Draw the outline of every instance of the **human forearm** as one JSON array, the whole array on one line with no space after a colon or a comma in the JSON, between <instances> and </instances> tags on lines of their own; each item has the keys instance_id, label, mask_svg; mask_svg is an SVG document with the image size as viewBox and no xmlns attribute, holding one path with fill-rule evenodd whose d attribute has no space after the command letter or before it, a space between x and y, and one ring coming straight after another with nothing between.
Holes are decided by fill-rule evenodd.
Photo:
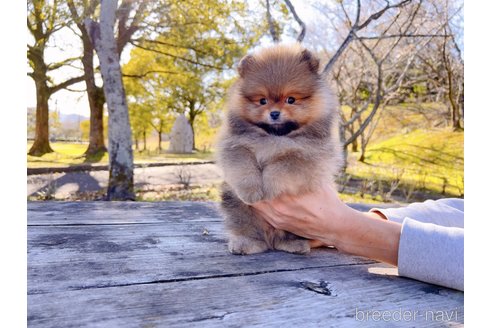
<instances>
[{"instance_id":1,"label":"human forearm","mask_svg":"<svg viewBox=\"0 0 492 328\"><path fill-rule=\"evenodd\" d=\"M294 196L284 195L275 200L257 203L254 206L267 221L276 228L294 233L300 236L320 242L325 245L334 246L341 251L355 255L366 257L396 265L398 261L398 252L401 224L385 220L376 213L363 213L350 208L339 199L335 189L328 185L316 192L300 196ZM312 247L317 247L320 243L312 242Z\"/></svg>"},{"instance_id":2,"label":"human forearm","mask_svg":"<svg viewBox=\"0 0 492 328\"><path fill-rule=\"evenodd\" d=\"M398 254L401 226L401 224L381 219L378 214L372 213L364 213L351 209L345 211L343 219L344 224L340 226L338 230L331 234L333 239L334 246L341 251L351 254L361 256L388 263L396 266L398 263Z\"/></svg>"}]
</instances>

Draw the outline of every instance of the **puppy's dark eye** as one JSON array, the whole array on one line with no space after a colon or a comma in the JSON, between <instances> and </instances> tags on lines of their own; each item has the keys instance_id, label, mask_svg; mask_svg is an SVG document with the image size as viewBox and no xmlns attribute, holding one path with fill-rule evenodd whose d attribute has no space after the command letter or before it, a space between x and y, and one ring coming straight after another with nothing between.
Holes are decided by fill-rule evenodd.
<instances>
[{"instance_id":1,"label":"puppy's dark eye","mask_svg":"<svg viewBox=\"0 0 492 328\"><path fill-rule=\"evenodd\" d=\"M263 105L267 104L267 99L265 98L261 98L259 102L262 106Z\"/></svg>"},{"instance_id":2,"label":"puppy's dark eye","mask_svg":"<svg viewBox=\"0 0 492 328\"><path fill-rule=\"evenodd\" d=\"M288 97L286 101L288 104L292 104L295 103L296 99L293 97Z\"/></svg>"}]
</instances>

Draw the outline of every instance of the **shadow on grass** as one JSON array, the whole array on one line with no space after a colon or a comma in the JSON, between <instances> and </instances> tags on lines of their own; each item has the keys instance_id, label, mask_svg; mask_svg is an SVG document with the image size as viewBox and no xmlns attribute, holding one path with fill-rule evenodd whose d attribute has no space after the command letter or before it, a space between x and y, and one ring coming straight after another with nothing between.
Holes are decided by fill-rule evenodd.
<instances>
[{"instance_id":1,"label":"shadow on grass","mask_svg":"<svg viewBox=\"0 0 492 328\"><path fill-rule=\"evenodd\" d=\"M450 159L448 158L442 158L441 156L453 156L449 154L435 149L426 147L422 147L414 145L404 145L423 149L431 151L435 153L431 155L422 154L421 156L415 154L408 151L394 149L386 147L380 147L371 149L367 151L367 156L366 160L370 160L370 157L378 153L385 154L390 154L394 156L394 158L399 160L403 162L408 161L415 163L424 163L434 165L439 165L446 168L450 168L454 167L455 161L452 160L463 160L462 158L454 156L455 158Z\"/></svg>"},{"instance_id":2,"label":"shadow on grass","mask_svg":"<svg viewBox=\"0 0 492 328\"><path fill-rule=\"evenodd\" d=\"M66 174L54 180L51 175L44 181L44 185L40 188L28 195L28 199L45 200L49 200L56 199L56 193L63 192L69 194L84 192L97 192L103 189L99 183L94 177L90 175L90 172L73 172L75 173Z\"/></svg>"},{"instance_id":3,"label":"shadow on grass","mask_svg":"<svg viewBox=\"0 0 492 328\"><path fill-rule=\"evenodd\" d=\"M94 154L86 155L85 154L78 158L82 158L84 159L83 163L88 164L101 162L103 158L107 152L103 151L100 151Z\"/></svg>"}]
</instances>

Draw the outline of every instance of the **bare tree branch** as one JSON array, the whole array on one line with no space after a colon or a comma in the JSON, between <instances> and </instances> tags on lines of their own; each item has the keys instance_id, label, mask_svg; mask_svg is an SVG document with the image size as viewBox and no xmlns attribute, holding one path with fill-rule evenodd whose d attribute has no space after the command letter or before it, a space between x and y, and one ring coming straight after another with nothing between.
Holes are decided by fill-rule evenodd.
<instances>
[{"instance_id":1,"label":"bare tree branch","mask_svg":"<svg viewBox=\"0 0 492 328\"><path fill-rule=\"evenodd\" d=\"M161 74L180 74L180 72L171 71L163 70L151 70L141 74L122 74L123 77L132 78L142 78L147 76L148 75L156 73Z\"/></svg>"},{"instance_id":2,"label":"bare tree branch","mask_svg":"<svg viewBox=\"0 0 492 328\"><path fill-rule=\"evenodd\" d=\"M391 35L377 36L369 37L371 36L363 37L365 36L360 37L360 36L356 38L359 40L380 40L394 38L424 38L445 37L449 37L449 35L447 36L443 34L393 34Z\"/></svg>"},{"instance_id":3,"label":"bare tree branch","mask_svg":"<svg viewBox=\"0 0 492 328\"><path fill-rule=\"evenodd\" d=\"M297 38L298 43L299 42L302 42L305 36L306 32L306 27L305 23L301 20L299 16L298 16L294 6L292 4L290 0L284 0L289 9L293 15L295 19L300 26L301 27L301 31Z\"/></svg>"},{"instance_id":4,"label":"bare tree branch","mask_svg":"<svg viewBox=\"0 0 492 328\"><path fill-rule=\"evenodd\" d=\"M361 9L360 6L360 0L358 0L357 3L356 18L354 23L346 37L336 52L326 65L322 71L322 75L326 77L334 64L350 43L356 36L356 33L361 30L368 26L371 22L380 18L387 10L403 6L411 2L413 0L404 0L395 4L391 5L387 1L387 4L384 8L377 12L371 15L361 24L359 24L360 14Z\"/></svg>"},{"instance_id":5,"label":"bare tree branch","mask_svg":"<svg viewBox=\"0 0 492 328\"><path fill-rule=\"evenodd\" d=\"M204 51L188 45L180 45L163 41L159 40L155 40L149 39L139 38L141 39L134 39L130 41L134 42L138 42L143 46L144 43L154 44L161 45L163 46L183 49L192 50L198 54L204 55L208 54Z\"/></svg>"},{"instance_id":6,"label":"bare tree branch","mask_svg":"<svg viewBox=\"0 0 492 328\"><path fill-rule=\"evenodd\" d=\"M267 19L269 26L269 30L273 40L276 43L280 41L279 37L275 28L275 27L272 15L271 16L270 0L266 0L266 7L267 11L266 13Z\"/></svg>"},{"instance_id":7,"label":"bare tree branch","mask_svg":"<svg viewBox=\"0 0 492 328\"><path fill-rule=\"evenodd\" d=\"M47 65L47 70L50 71L55 70L64 66L72 63L74 61L79 60L82 58L79 56L77 57L68 58L60 62L54 63Z\"/></svg>"},{"instance_id":8,"label":"bare tree branch","mask_svg":"<svg viewBox=\"0 0 492 328\"><path fill-rule=\"evenodd\" d=\"M131 11L135 2L132 0L124 0L120 6L117 11L118 25L117 48L120 56L126 44L130 41L133 34L139 29L139 25L142 21L144 12L148 3L147 1L141 1L138 6L132 21L128 27L126 27L127 22L129 18L130 11Z\"/></svg>"},{"instance_id":9,"label":"bare tree branch","mask_svg":"<svg viewBox=\"0 0 492 328\"><path fill-rule=\"evenodd\" d=\"M206 67L213 68L219 70L223 70L223 68L221 67L216 66L203 63L196 61L180 56L158 50L145 47L134 42L130 41L131 44L138 48L149 51L157 53L162 55L167 56L181 60L194 64L200 65Z\"/></svg>"},{"instance_id":10,"label":"bare tree branch","mask_svg":"<svg viewBox=\"0 0 492 328\"><path fill-rule=\"evenodd\" d=\"M347 146L353 142L360 134L364 132L364 131L371 121L379 108L382 98L383 83L382 63L378 64L378 79L377 83L376 98L372 110L368 116L360 126L359 129L350 136L349 139L344 142L344 146Z\"/></svg>"},{"instance_id":11,"label":"bare tree branch","mask_svg":"<svg viewBox=\"0 0 492 328\"><path fill-rule=\"evenodd\" d=\"M71 85L79 82L84 81L85 77L84 75L76 77L72 78L71 78L59 84L49 88L50 92L50 94L52 94L62 89L64 89Z\"/></svg>"}]
</instances>

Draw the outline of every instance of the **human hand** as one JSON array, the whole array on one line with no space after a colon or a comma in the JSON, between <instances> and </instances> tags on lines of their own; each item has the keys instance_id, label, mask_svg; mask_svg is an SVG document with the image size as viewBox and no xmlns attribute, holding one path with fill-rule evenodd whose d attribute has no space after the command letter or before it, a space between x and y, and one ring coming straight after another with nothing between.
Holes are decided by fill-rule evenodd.
<instances>
[{"instance_id":1,"label":"human hand","mask_svg":"<svg viewBox=\"0 0 492 328\"><path fill-rule=\"evenodd\" d=\"M340 200L335 189L329 185L324 185L321 189L308 194L296 196L282 195L272 200L256 202L252 205L256 212L275 228L291 232L297 235L313 240L311 247L320 246L319 243L329 246L334 246L340 251L373 259L396 265L398 260L398 250L401 228L400 224L386 220L380 214L371 212L360 212L349 207Z\"/></svg>"},{"instance_id":2,"label":"human hand","mask_svg":"<svg viewBox=\"0 0 492 328\"><path fill-rule=\"evenodd\" d=\"M255 210L269 223L274 227L278 229L288 231L300 236L318 241L312 243L312 247L320 246L320 242L325 245L335 245L340 231L345 229L345 224L343 219L351 209L340 200L336 190L330 185L323 185L321 189L311 193L297 196L286 195L282 195L273 200L261 201L252 205Z\"/></svg>"}]
</instances>

